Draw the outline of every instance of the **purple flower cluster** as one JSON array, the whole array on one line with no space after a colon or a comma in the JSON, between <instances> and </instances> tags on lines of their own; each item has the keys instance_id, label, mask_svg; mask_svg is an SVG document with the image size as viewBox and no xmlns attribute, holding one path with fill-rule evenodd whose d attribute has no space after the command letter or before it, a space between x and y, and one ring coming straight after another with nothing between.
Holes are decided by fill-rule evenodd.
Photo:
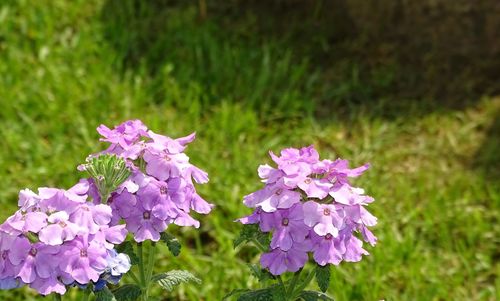
<instances>
[{"instance_id":1,"label":"purple flower cluster","mask_svg":"<svg viewBox=\"0 0 500 301\"><path fill-rule=\"evenodd\" d=\"M126 254L117 254L114 246L122 243L130 231L137 242L147 240L158 241L161 233L171 224L199 227L199 222L190 216L191 210L207 215L213 207L196 193L194 183L208 183L208 174L189 163L189 157L183 152L188 144L194 140L195 135L174 139L153 133L140 120L126 121L111 130L102 124L97 130L110 145L104 152L90 156L87 163L79 166L79 170L87 170L92 178L83 179L68 190L53 188L39 188L37 193L27 189L21 191L19 195L19 209L0 226L0 289L9 289L27 285L44 295L52 293L64 294L69 285L84 287L91 282L96 290L102 289L108 282L115 284L130 267L130 260Z\"/></svg>"},{"instance_id":2,"label":"purple flower cluster","mask_svg":"<svg viewBox=\"0 0 500 301\"><path fill-rule=\"evenodd\" d=\"M108 258L111 254L115 254L114 247L125 239L127 232L124 225L111 225L112 215L112 210L110 206L103 204L95 204L88 201L90 185L87 180L83 180L68 190L52 188L39 188L38 194L26 189L21 191L19 195L19 210L0 225L0 288L7 289L28 285L44 295L54 293L65 294L67 285L97 282L108 266Z\"/></svg>"},{"instance_id":3,"label":"purple flower cluster","mask_svg":"<svg viewBox=\"0 0 500 301\"><path fill-rule=\"evenodd\" d=\"M368 253L363 247L363 243L355 234L360 233L363 240L374 246L377 239L367 227L376 225L377 220L365 207L375 199L364 194L364 189L351 186L348 178L357 177L369 168L368 164L353 169L349 168L347 160L320 160L318 152L311 146L299 149L289 148L282 151L280 156L270 153L272 159L277 165L277 169L267 165L261 165L258 170L259 176L265 184L265 187L244 197L244 205L255 209L253 213L239 220L242 224L257 224L262 232L272 232L272 237L269 251L261 256L261 265L275 275L279 275L287 271L295 272L302 268L308 260L308 253L311 252L316 263L322 266L329 264L339 265L341 261L358 262Z\"/></svg>"},{"instance_id":4,"label":"purple flower cluster","mask_svg":"<svg viewBox=\"0 0 500 301\"><path fill-rule=\"evenodd\" d=\"M206 202L195 190L194 182L202 184L208 182L208 174L190 163L189 158L184 152L187 145L195 139L195 134L176 139L157 134L150 130L139 120L131 120L123 123L111 130L102 124L97 130L104 137L100 139L111 144L104 153L114 154L126 160L132 174L111 196L108 202L112 209L113 225L124 219L127 230L134 234L134 238L138 243L147 240L158 241L161 233L172 223L181 226L193 226L198 228L201 223L190 216L191 210L201 214L208 214L212 209L212 205Z\"/></svg>"}]
</instances>

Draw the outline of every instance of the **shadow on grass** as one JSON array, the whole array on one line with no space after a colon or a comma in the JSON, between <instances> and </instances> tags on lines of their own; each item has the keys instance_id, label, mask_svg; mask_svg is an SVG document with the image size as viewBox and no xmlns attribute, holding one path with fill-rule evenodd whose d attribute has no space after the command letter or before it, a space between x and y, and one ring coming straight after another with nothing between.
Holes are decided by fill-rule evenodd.
<instances>
[{"instance_id":1,"label":"shadow on grass","mask_svg":"<svg viewBox=\"0 0 500 301\"><path fill-rule=\"evenodd\" d=\"M170 97L165 78L172 78L183 90L196 88L205 107L223 100L240 102L257 111L285 116L297 116L314 112L319 119L345 119L364 110L371 116L391 119L402 116L412 118L442 110L461 110L473 104L483 96L500 93L498 78L500 46L493 36L498 20L491 17L498 7L493 0L482 1L479 5L472 6L461 0L453 3L434 5L429 0L418 4L405 4L401 1L357 1L335 0L248 1L234 0L224 1L108 0L101 11L106 39L116 52L115 64L120 72L143 72L152 78L151 93L159 103Z\"/></svg>"},{"instance_id":2,"label":"shadow on grass","mask_svg":"<svg viewBox=\"0 0 500 301\"><path fill-rule=\"evenodd\" d=\"M487 131L483 144L478 148L471 165L471 169L475 170L484 177L486 182L494 186L492 190L495 191L499 191L500 187L500 111L497 111L492 124Z\"/></svg>"}]
</instances>

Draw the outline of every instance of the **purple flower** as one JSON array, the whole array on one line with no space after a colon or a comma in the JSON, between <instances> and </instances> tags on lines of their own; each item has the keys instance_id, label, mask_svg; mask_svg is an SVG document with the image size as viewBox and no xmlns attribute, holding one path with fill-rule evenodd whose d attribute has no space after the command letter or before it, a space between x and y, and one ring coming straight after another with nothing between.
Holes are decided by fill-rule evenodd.
<instances>
[{"instance_id":1,"label":"purple flower","mask_svg":"<svg viewBox=\"0 0 500 301\"><path fill-rule=\"evenodd\" d=\"M0 232L0 279L14 278L15 272L14 266L9 259L9 255L12 249L12 246L17 237L18 236L10 235L4 232ZM7 281L3 284L7 286L9 282Z\"/></svg>"},{"instance_id":2,"label":"purple flower","mask_svg":"<svg viewBox=\"0 0 500 301\"><path fill-rule=\"evenodd\" d=\"M304 223L308 226L313 227L315 233L321 236L324 236L328 234L332 235L334 238L338 236L339 229L341 229L343 225L343 211L335 205L331 204L319 204L313 201L308 201L303 205L304 213Z\"/></svg>"},{"instance_id":3,"label":"purple flower","mask_svg":"<svg viewBox=\"0 0 500 301\"><path fill-rule=\"evenodd\" d=\"M23 284L18 278L10 277L6 277L8 278L4 278L0 279L0 290L8 290L22 287L23 285Z\"/></svg>"},{"instance_id":4,"label":"purple flower","mask_svg":"<svg viewBox=\"0 0 500 301\"><path fill-rule=\"evenodd\" d=\"M34 282L37 277L45 279L51 277L59 261L58 259L59 247L50 246L39 243L31 244L25 237L19 237L13 242L11 251L9 254L9 260L15 267L15 276L20 277L23 282L28 284Z\"/></svg>"},{"instance_id":5,"label":"purple flower","mask_svg":"<svg viewBox=\"0 0 500 301\"><path fill-rule=\"evenodd\" d=\"M43 295L47 295L53 293L57 293L62 295L66 293L66 287L64 283L58 278L56 274L52 274L47 278L36 278L30 285L30 287L34 289L38 292Z\"/></svg>"},{"instance_id":6,"label":"purple flower","mask_svg":"<svg viewBox=\"0 0 500 301\"><path fill-rule=\"evenodd\" d=\"M305 241L301 243L294 243L292 247L288 251L284 251L279 248L277 248L268 253L262 254L260 262L263 268L268 268L270 272L274 275L279 275L287 271L291 272L295 272L304 266L308 259L308 251L310 251L311 246L310 241Z\"/></svg>"},{"instance_id":7,"label":"purple flower","mask_svg":"<svg viewBox=\"0 0 500 301\"><path fill-rule=\"evenodd\" d=\"M48 218L49 225L40 230L39 235L40 241L49 245L61 245L65 241L74 239L76 235L80 234L84 234L86 230L76 224L69 221L69 215L64 211L60 211L50 215Z\"/></svg>"},{"instance_id":8,"label":"purple flower","mask_svg":"<svg viewBox=\"0 0 500 301\"><path fill-rule=\"evenodd\" d=\"M304 223L304 214L301 204L297 204L289 209L281 209L273 213L272 219L274 220L274 229L275 229L270 246L274 249L279 247L282 251L286 251L290 250L294 242L303 242L309 232L309 228Z\"/></svg>"},{"instance_id":9,"label":"purple flower","mask_svg":"<svg viewBox=\"0 0 500 301\"><path fill-rule=\"evenodd\" d=\"M257 207L261 207L263 211L268 212L273 212L279 209L284 209L289 208L295 204L300 202L301 197L300 193L296 191L290 190L285 186L281 184L277 183L265 187L264 189L259 190L244 197L244 203L249 207L253 208Z\"/></svg>"},{"instance_id":10,"label":"purple flower","mask_svg":"<svg viewBox=\"0 0 500 301\"><path fill-rule=\"evenodd\" d=\"M6 232L12 235L17 235L30 232L37 233L44 227L47 225L47 216L45 213L36 211L34 212L27 212L17 211L14 215L8 218L0 227L1 230Z\"/></svg>"},{"instance_id":11,"label":"purple flower","mask_svg":"<svg viewBox=\"0 0 500 301\"><path fill-rule=\"evenodd\" d=\"M141 242L145 240L149 240L158 241L160 238L160 233L164 231L172 218L169 218L169 214L173 214L172 211L166 209L170 206L158 203L158 198L154 199L150 198L147 193L143 198L137 196L137 201L134 206L129 207L128 213L124 217L128 230L134 234L134 238L137 242Z\"/></svg>"},{"instance_id":12,"label":"purple flower","mask_svg":"<svg viewBox=\"0 0 500 301\"><path fill-rule=\"evenodd\" d=\"M149 150L146 150L143 157L146 162L146 171L149 175L153 176L162 181L169 179L171 177L178 177L181 175L181 171L189 166L188 164L189 158L183 153L177 153L171 154L164 152L157 152Z\"/></svg>"},{"instance_id":13,"label":"purple flower","mask_svg":"<svg viewBox=\"0 0 500 301\"><path fill-rule=\"evenodd\" d=\"M327 264L331 264L338 265L343 259L343 255L346 251L345 243L342 239L336 238L331 234L329 233L324 236L312 235L312 240L314 244L313 249L313 258L319 265L324 266Z\"/></svg>"},{"instance_id":14,"label":"purple flower","mask_svg":"<svg viewBox=\"0 0 500 301\"><path fill-rule=\"evenodd\" d=\"M151 202L155 204L154 208L152 210L156 211L160 218L165 220L168 218L174 218L177 214L177 209L178 207L189 210L189 203L185 204L185 196L183 192L182 182L180 178L173 178L166 182L157 180L154 178L150 178L148 185L140 188L137 192L137 196L144 201Z\"/></svg>"},{"instance_id":15,"label":"purple flower","mask_svg":"<svg viewBox=\"0 0 500 301\"><path fill-rule=\"evenodd\" d=\"M84 229L90 234L94 234L98 232L101 226L108 225L111 220L112 214L112 210L110 206L102 204L96 205L90 203L86 203L80 205L77 210L70 215L70 221L74 223Z\"/></svg>"},{"instance_id":16,"label":"purple flower","mask_svg":"<svg viewBox=\"0 0 500 301\"><path fill-rule=\"evenodd\" d=\"M253 192L244 197L244 205L257 209L250 215L236 220L244 224L258 224L261 232L272 232L271 251L262 255L261 264L276 275L288 271L297 271L307 260L309 251L313 253L314 260L320 265L333 264L337 265L342 261L358 261L368 252L362 248L363 243L357 236L374 246L377 240L368 227L376 225L377 219L366 210L366 206L375 200L365 194L363 189L351 186L349 178L360 176L369 167L369 163L351 170L348 166L348 161L339 159L334 161L319 159L319 154L310 146L299 149L288 148L281 151L280 156L270 153L272 160L277 164L277 168L267 165L259 166L258 172L265 185L262 189ZM309 248L299 248L303 241Z\"/></svg>"},{"instance_id":17,"label":"purple flower","mask_svg":"<svg viewBox=\"0 0 500 301\"><path fill-rule=\"evenodd\" d=\"M117 126L112 130L104 125L100 125L96 130L104 137L99 140L109 142L118 145L124 149L128 148L131 144L135 143L140 137L148 137L147 128L140 120L129 120Z\"/></svg>"},{"instance_id":18,"label":"purple flower","mask_svg":"<svg viewBox=\"0 0 500 301\"><path fill-rule=\"evenodd\" d=\"M91 234L87 236L79 236L73 240L65 243L61 246L61 252L59 266L61 270L67 273L76 281L82 284L85 284L91 281L96 282L99 278L100 274L104 271L107 265L106 256L107 258L107 252L105 248L103 248L103 243L94 238Z\"/></svg>"}]
</instances>

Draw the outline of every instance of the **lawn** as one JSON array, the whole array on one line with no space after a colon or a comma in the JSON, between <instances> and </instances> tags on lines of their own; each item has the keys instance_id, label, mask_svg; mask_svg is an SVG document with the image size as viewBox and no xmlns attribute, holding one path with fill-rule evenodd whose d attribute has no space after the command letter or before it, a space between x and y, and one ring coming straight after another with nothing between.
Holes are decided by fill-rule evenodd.
<instances>
[{"instance_id":1,"label":"lawn","mask_svg":"<svg viewBox=\"0 0 500 301\"><path fill-rule=\"evenodd\" d=\"M254 38L251 32L251 16L227 33L220 22L197 20L197 5L183 4L160 10L128 1L121 5L114 1L22 1L7 0L0 3L0 161L2 220L15 211L19 189L46 186L69 187L81 177L76 168L88 154L103 149L95 129L101 123L111 126L132 118L140 119L154 131L178 138L196 130L197 140L186 150L192 161L210 174L210 183L199 187L201 194L217 206L211 215L199 217L202 224L200 230L171 228L183 244L181 255L175 259L165 250L156 271L178 268L190 269L204 281L202 285L183 285L173 294L157 291L162 300L219 300L232 289L260 285L247 272L247 262L258 262L258 252L250 247L234 249L232 243L240 228L235 219L250 212L242 203L242 197L260 187L257 171L258 164L269 163L268 150L278 152L282 147L315 145L324 159L340 157L352 160L353 164L372 163L372 168L356 182L377 200L369 207L380 222L372 231L380 238L377 247L367 249L371 254L358 264L344 263L334 269L329 293L337 300L500 300L499 227L500 192L499 135L500 98L480 97L460 101L460 106L448 106L435 99L397 99L390 95L358 101L372 95L356 75L340 81L315 63L307 52L278 37ZM40 300L28 289L0 292L1 300ZM391 89L385 72L377 75L381 79L373 85ZM78 300L73 291L67 300Z\"/></svg>"}]
</instances>

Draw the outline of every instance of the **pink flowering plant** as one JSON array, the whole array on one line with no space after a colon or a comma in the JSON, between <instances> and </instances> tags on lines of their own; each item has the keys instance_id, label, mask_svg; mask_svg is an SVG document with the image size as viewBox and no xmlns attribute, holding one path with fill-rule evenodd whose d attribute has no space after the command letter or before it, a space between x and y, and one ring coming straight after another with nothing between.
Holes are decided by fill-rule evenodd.
<instances>
[{"instance_id":1,"label":"pink flowering plant","mask_svg":"<svg viewBox=\"0 0 500 301\"><path fill-rule=\"evenodd\" d=\"M150 286L155 283L169 291L182 282L201 281L187 271L175 270L157 274L153 273L158 242L166 243L172 254L177 257L181 247L179 241L165 230L171 225L200 227L200 223L191 216L192 212L208 214L213 207L197 194L194 184L208 182L207 174L189 162L189 158L184 152L187 145L195 139L195 135L174 139L154 133L138 120L123 122L111 130L102 124L97 130L102 136L101 140L110 144L105 151L90 156L78 169L89 175L67 190L55 188L39 188L37 192L26 189L19 193L19 209L0 226L0 289L12 289L27 285L42 295L53 294L55 300L60 300L70 287L74 286L83 290L83 300L88 300L91 294L95 294L95 300L149 300ZM117 284L125 274L129 277L126 285Z\"/></svg>"},{"instance_id":2,"label":"pink flowering plant","mask_svg":"<svg viewBox=\"0 0 500 301\"><path fill-rule=\"evenodd\" d=\"M245 242L253 243L262 253L260 259L260 266L250 265L252 273L262 282L273 281L272 285L258 290L242 289L235 290L226 297L239 296L238 300L333 300L326 293L330 280L330 265L338 265L342 262L359 262L368 253L363 247L363 241L375 246L377 239L368 228L377 224L377 219L365 208L375 200L364 193L364 189L352 186L350 179L359 176L369 168L368 164L351 169L347 160L320 160L318 152L311 146L298 149L290 148L282 150L280 156L270 153L271 158L277 166L261 165L258 169L258 174L264 184L263 188L244 197L244 204L254 210L252 214L237 220L244 225L240 237L235 240L235 247ZM314 277L321 292L305 290ZM309 261L313 265L308 274L302 272Z\"/></svg>"}]
</instances>

